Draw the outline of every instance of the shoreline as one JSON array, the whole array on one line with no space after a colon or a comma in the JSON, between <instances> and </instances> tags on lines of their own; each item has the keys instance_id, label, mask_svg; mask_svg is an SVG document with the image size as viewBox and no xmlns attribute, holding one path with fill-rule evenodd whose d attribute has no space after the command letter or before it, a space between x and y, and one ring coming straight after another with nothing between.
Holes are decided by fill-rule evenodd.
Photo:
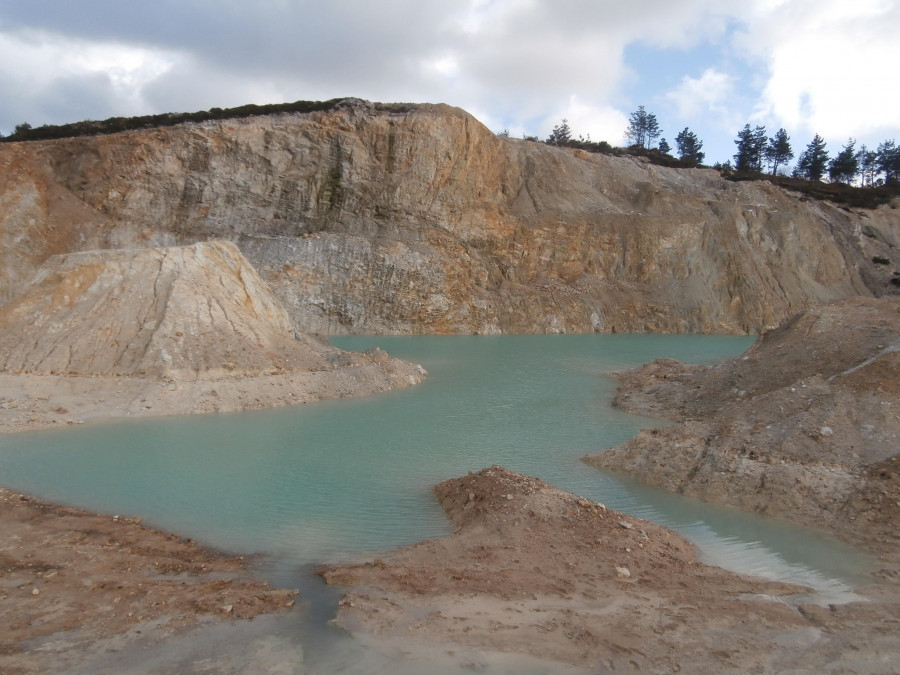
<instances>
[{"instance_id":1,"label":"shoreline","mask_svg":"<svg viewBox=\"0 0 900 675\"><path fill-rule=\"evenodd\" d=\"M56 504L6 488L0 488L0 524L5 535L0 554L0 670L7 672L65 672L85 670L116 653L133 653L137 666L150 646L223 625L243 625L258 616L294 610L298 590L274 588L251 572L249 557L229 555L178 536L142 525L141 518L99 514Z\"/></svg>"},{"instance_id":2,"label":"shoreline","mask_svg":"<svg viewBox=\"0 0 900 675\"><path fill-rule=\"evenodd\" d=\"M287 372L171 380L132 376L0 374L0 434L16 433L88 423L93 420L111 421L116 419L234 412L284 407L335 399L355 397L405 388L419 383L428 375L421 366L390 357L380 350L376 355L348 354L345 361L328 370Z\"/></svg>"},{"instance_id":3,"label":"shoreline","mask_svg":"<svg viewBox=\"0 0 900 675\"><path fill-rule=\"evenodd\" d=\"M509 477L497 466L500 486L483 502L479 489L463 490L463 499L441 497L458 534L385 553L362 565L330 565L334 582L348 587L338 606L337 624L353 634L352 644L391 660L397 653L459 666L469 663L502 663L505 657L559 665L559 671L582 672L588 668L692 669L711 663L726 670L757 666L765 671L789 668L811 673L823 667L876 670L879 663L900 662L900 648L891 631L900 602L900 590L890 577L856 589L865 600L825 606L793 597L801 590L779 582L755 579L703 565L676 533L570 495L557 498L561 491L526 477ZM144 659L147 643L193 655L194 636L236 635L251 628L234 614L237 604L222 600L219 587L196 583L199 604L148 619L141 613L142 629L122 623L123 633L88 635L73 627L42 644L40 635L21 639L30 646L25 652L3 649L0 658L58 659L48 668L69 670L74 658L99 663L111 648ZM196 407L206 406L231 378L194 382L177 390L159 390L152 401L144 395L146 381L135 378L79 378L0 376L0 386L28 386L27 409L7 406L0 387L0 422L23 413L25 429L41 424L43 411L57 415L49 426L63 425L70 409L60 404L60 392L88 408L119 400L119 415L161 415L189 401ZM279 634L277 649L267 651L268 664L302 663L302 645ZM98 516L92 530L133 525L138 538L151 536L138 520ZM261 606L256 614L275 632L285 618L278 605ZM348 378L323 391L348 396L359 364L341 371ZM70 509L35 500L50 519L43 524L52 530L54 519ZM16 602L21 611L50 592L29 596L23 584ZM258 584L260 576L242 567L221 571ZM519 499L555 495L551 500L524 508ZM105 604L94 603L90 611L116 612L114 597ZM234 663L253 656L235 647L228 657ZM566 505L562 516L544 507L555 499ZM254 384L272 387L279 375L265 375ZM612 520L600 535L590 528L602 519ZM230 401L260 404L267 399L234 397ZM163 559L149 551L151 570ZM261 630L253 644L274 638ZM23 503L34 498L3 490ZM193 572L175 569L181 583ZM77 583L70 583L72 594L82 590ZM178 538L155 530L168 541ZM466 477L445 484L462 485Z\"/></svg>"},{"instance_id":4,"label":"shoreline","mask_svg":"<svg viewBox=\"0 0 900 675\"><path fill-rule=\"evenodd\" d=\"M648 670L652 672L704 671L819 672L825 668L858 672L893 672L883 664L900 663L900 646L894 635L900 592L895 584L872 584L854 589L862 599L839 604L817 603L803 587L727 571L700 563L693 546L676 533L639 518L620 513L537 480L496 466L439 484L434 490L456 529L453 535L404 547L360 563L323 566L320 572L327 582L346 589L336 621L372 646L425 645L448 654L467 649L505 652L554 661L577 672Z\"/></svg>"},{"instance_id":5,"label":"shoreline","mask_svg":"<svg viewBox=\"0 0 900 675\"><path fill-rule=\"evenodd\" d=\"M639 644L660 639L659 626L652 619L653 611L670 617L663 635L685 620L719 632L721 644L744 645L761 626L793 635L814 630L820 637L839 627L843 635L861 646L868 660L891 646L878 636L900 604L895 585L873 583L857 589L863 600L825 607L788 599L800 589L780 582L752 578L701 565L679 535L643 520L615 513L571 494L565 498L577 523L584 513L611 517L616 538L639 536L602 565L608 571L584 573L586 541L569 539L570 520L560 523L552 514L533 506L523 511L519 500L523 493L563 492L528 477L507 478L504 470L495 467L503 480L516 482L482 511L490 517L493 509L515 506L510 515L487 525L477 522L467 545L474 551L462 559L449 553L422 565L420 581L410 581L408 551L432 551L445 540L427 540L398 551L387 551L364 565L326 565L332 569L362 568L365 573L381 574L377 581L351 580L347 594L338 603L336 625L350 632L340 647L367 654L356 658L440 663L451 669L473 663L492 669L536 668L535 672L583 672L590 664L605 663L611 667L691 667L689 660L673 660L663 650L653 653ZM132 658L141 665L150 644L170 658L199 657L205 643L223 634L255 636L253 644L276 639L278 648L266 651L267 667L304 662L301 642L286 635L285 626L297 620L284 613L306 611L292 605L296 591L271 589L262 570L253 570L248 558L234 557L142 525L141 519L92 514L0 488L0 505L10 504L42 512L44 526L53 531L68 529L66 518L83 518L87 529L107 537L93 557L104 554L119 533L128 531L147 551L145 566L155 569L168 552L155 553L144 541L161 539L167 545L192 547L203 560L221 560L225 569L205 562L165 568L168 574L197 576L229 574L234 581L218 578L210 585L197 580L195 605L166 605L166 614L128 617L139 623L125 624L117 635L100 632L90 635L78 626L64 626L65 632L50 636L30 635L21 640L28 648L21 654L4 644L0 652L0 667L23 668L24 673L74 669L81 659L86 664L112 658L118 666ZM651 541L671 541L684 560L673 568L686 570L689 587L678 592L681 581L669 571L622 562L647 547ZM551 585L532 597L518 597L524 582L515 569L522 569L535 589L541 586L525 569L530 559L543 565L548 555L569 556L561 568L543 573ZM222 585L246 584L252 597L270 593L275 600L254 606L222 599ZM609 641L597 634L593 617L601 616L618 630L642 636L633 642ZM750 626L708 625L713 614L720 615L738 606L751 618ZM542 628L525 640L511 638L525 611L540 619ZM523 528L534 541L512 545L516 556L508 563L510 543L501 538ZM232 647L221 664L245 663L254 650ZM36 599L20 584L16 603L23 605L59 592L42 589ZM102 583L128 587L115 578L120 571L95 560L91 564L104 568ZM459 526L460 513L473 513L481 507L464 507L478 497L448 509L448 517ZM105 604L93 602L89 608L100 620L116 602L114 597ZM665 649L686 644L693 649L713 649L710 644L691 643L683 634ZM608 591L599 590L621 562L630 576L614 578ZM446 573L449 566L454 591L427 580ZM39 548L24 555L46 552L47 535L32 538ZM15 582L17 571L3 568L0 579L8 593L10 572ZM397 579L407 579L384 596L371 589L390 586ZM466 579L482 577L488 586L468 589ZM628 612L637 612L643 619L621 623ZM555 636L569 647L557 648L545 640ZM0 509L0 526L9 533L5 510ZM494 573L478 565L503 563ZM81 591L84 577L81 584L70 582L72 594ZM756 625L756 612L764 610L762 624ZM328 583L348 584L337 575ZM447 616L455 616L457 625L448 625ZM85 614L85 622L104 626ZM54 651L56 643L67 645L64 651ZM49 579L64 582L58 571ZM255 617L268 623L248 624ZM654 580L645 588L646 573ZM830 640L833 659L837 648ZM619 600L600 602L604 596ZM197 607L212 609L204 615ZM572 641L567 635L584 635ZM623 647L630 656L622 660ZM1 624L0 634L9 634Z\"/></svg>"}]
</instances>

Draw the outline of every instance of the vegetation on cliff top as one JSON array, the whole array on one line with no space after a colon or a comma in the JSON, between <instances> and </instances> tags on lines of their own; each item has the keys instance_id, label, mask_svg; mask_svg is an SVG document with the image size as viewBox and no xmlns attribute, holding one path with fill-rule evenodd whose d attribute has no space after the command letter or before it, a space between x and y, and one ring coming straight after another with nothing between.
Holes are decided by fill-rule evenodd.
<instances>
[{"instance_id":1,"label":"vegetation on cliff top","mask_svg":"<svg viewBox=\"0 0 900 675\"><path fill-rule=\"evenodd\" d=\"M214 107L209 110L187 113L167 113L134 117L115 117L100 121L89 120L61 125L44 125L35 128L26 123L17 125L14 132L6 137L0 136L0 142L32 141L111 134L127 131L172 126L189 122L198 123L212 120L235 119L283 113L307 113L333 110L354 99L338 98L325 101L298 101L290 103L267 104L261 105L251 104L225 109ZM411 104L392 104L372 103L372 107L377 110L396 112L406 112L412 110L415 106Z\"/></svg>"},{"instance_id":2,"label":"vegetation on cliff top","mask_svg":"<svg viewBox=\"0 0 900 675\"><path fill-rule=\"evenodd\" d=\"M768 138L765 126L750 127L747 123L734 140L737 147L734 162L718 163L713 165L726 179L736 181L765 180L815 199L826 200L859 208L875 208L900 195L900 149L893 140L882 142L876 152L863 147L856 151L854 139L850 139L837 156L830 158L823 138L817 134L801 154L790 178L780 167L786 168L794 155L787 132L783 128ZM673 156L655 115L640 105L630 116L625 135L632 144L625 148L614 147L604 141L594 142L581 136L576 139L565 118L555 127L544 143L604 154L642 156L655 164L679 168L701 167L705 154L701 151L703 142L687 127L676 136L677 157ZM526 140L539 141L536 137L525 136ZM658 137L660 141L654 149L653 144Z\"/></svg>"},{"instance_id":3,"label":"vegetation on cliff top","mask_svg":"<svg viewBox=\"0 0 900 675\"><path fill-rule=\"evenodd\" d=\"M823 140L818 134L801 155L791 177L778 173L794 156L786 131L781 128L773 138L767 138L764 126L751 129L748 123L738 134L734 167L730 162L714 165L726 179L739 181L764 179L816 199L822 199L857 207L874 208L900 195L900 148L891 140L881 144L876 152L863 146L856 152L852 138L835 158L829 159ZM111 118L99 121L89 120L65 124L34 127L27 123L18 124L10 136L0 136L0 142L34 141L100 135L210 121L287 113L307 113L334 110L356 99L338 98L325 101L300 101L265 105L249 104L233 108L214 108L204 111ZM640 107L630 115L626 136L633 143L624 148L574 135L566 120L555 126L545 143L595 153L644 157L654 164L676 168L691 168L701 166L705 156L702 141L687 127L676 136L677 157L673 155L654 114ZM375 111L408 112L416 108L414 104L369 103ZM763 169L767 161L771 170L771 175L765 175ZM524 136L526 140L541 142L536 136ZM851 184L858 176L861 184L857 188ZM827 172L831 182L821 182ZM656 148L652 144L660 138Z\"/></svg>"}]
</instances>

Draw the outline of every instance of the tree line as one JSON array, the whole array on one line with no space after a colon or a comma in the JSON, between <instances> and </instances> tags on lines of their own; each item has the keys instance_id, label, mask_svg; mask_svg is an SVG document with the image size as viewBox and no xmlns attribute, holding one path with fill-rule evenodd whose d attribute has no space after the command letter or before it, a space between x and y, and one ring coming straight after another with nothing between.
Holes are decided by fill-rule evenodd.
<instances>
[{"instance_id":1,"label":"tree line","mask_svg":"<svg viewBox=\"0 0 900 675\"><path fill-rule=\"evenodd\" d=\"M830 157L824 139L816 133L812 140L800 154L791 174L792 177L818 182L828 177L831 182L851 185L857 182L864 187L875 187L900 181L900 147L892 140L884 140L874 151L863 145L857 149L855 140L851 138L834 157ZM768 136L765 126L751 127L748 122L736 135L734 162L716 163L712 167L742 177L762 176L766 172L773 177L783 175L790 162L795 157L790 137L785 129L781 128L772 136ZM703 142L687 126L675 136L675 153L664 137L656 115L639 106L629 117L629 124L625 131L629 144L627 150L634 154L643 154L666 165L665 158L676 159L679 166L702 166L704 161ZM566 119L553 130L545 142L549 144L576 147L603 152L615 152L611 145L604 142L597 144L581 137L575 139Z\"/></svg>"},{"instance_id":2,"label":"tree line","mask_svg":"<svg viewBox=\"0 0 900 675\"><path fill-rule=\"evenodd\" d=\"M850 185L857 181L864 187L872 187L898 181L900 177L900 149L893 140L885 140L874 151L863 145L857 150L855 140L850 138L835 157L830 157L825 141L818 133L813 138L799 156L791 176L812 181L821 181L827 176L830 181ZM765 126L758 126L752 129L748 123L737 135L734 171L759 174L763 172L763 163L768 162L771 176L777 176L779 166L785 166L794 156L787 132L783 128L767 140Z\"/></svg>"}]
</instances>

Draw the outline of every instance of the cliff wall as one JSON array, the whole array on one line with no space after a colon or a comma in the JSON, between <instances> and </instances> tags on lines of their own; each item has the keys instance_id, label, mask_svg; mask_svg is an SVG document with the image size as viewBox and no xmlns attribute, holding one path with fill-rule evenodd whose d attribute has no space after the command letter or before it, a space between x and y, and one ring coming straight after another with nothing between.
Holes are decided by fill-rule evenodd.
<instances>
[{"instance_id":1,"label":"cliff wall","mask_svg":"<svg viewBox=\"0 0 900 675\"><path fill-rule=\"evenodd\" d=\"M766 183L728 183L712 170L663 169L636 158L605 156L496 136L464 111L441 105L421 105L407 111L376 111L363 101L350 100L334 111L208 122L104 136L0 145L0 304L20 294L39 265L52 254L92 249L189 244L214 238L234 241L279 297L299 331L330 333L380 333L653 331L756 332L820 302L856 295L880 295L900 291L888 281L900 264L900 212L896 205L860 212L804 199ZM889 265L874 265L873 256L889 259Z\"/></svg>"}]
</instances>

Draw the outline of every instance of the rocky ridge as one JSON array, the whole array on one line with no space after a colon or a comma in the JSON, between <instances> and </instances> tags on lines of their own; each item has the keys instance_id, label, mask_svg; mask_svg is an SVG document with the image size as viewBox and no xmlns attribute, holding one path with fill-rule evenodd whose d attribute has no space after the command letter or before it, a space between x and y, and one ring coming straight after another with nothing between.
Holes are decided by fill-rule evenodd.
<instances>
[{"instance_id":1,"label":"rocky ridge","mask_svg":"<svg viewBox=\"0 0 900 675\"><path fill-rule=\"evenodd\" d=\"M465 112L442 104L378 110L363 101L347 100L335 110L205 122L101 136L1 145L0 163L0 302L7 302L23 291L33 273L50 255L92 249L135 248L222 239L235 242L282 301L300 332L365 333L625 332L757 332L822 301L900 292L890 280L900 264L900 213L896 203L866 212L807 200L767 183L728 183L713 170L663 168L632 157L613 157L496 136Z\"/></svg>"},{"instance_id":2,"label":"rocky ridge","mask_svg":"<svg viewBox=\"0 0 900 675\"><path fill-rule=\"evenodd\" d=\"M585 460L599 467L628 474L644 482L677 493L782 518L827 531L882 555L895 566L900 564L900 539L896 527L900 512L900 300L854 298L804 311L765 335L742 356L710 368L663 359L616 375L621 385L614 403L630 411L669 418L678 424L666 428L646 430L622 445L590 456Z\"/></svg>"}]
</instances>

